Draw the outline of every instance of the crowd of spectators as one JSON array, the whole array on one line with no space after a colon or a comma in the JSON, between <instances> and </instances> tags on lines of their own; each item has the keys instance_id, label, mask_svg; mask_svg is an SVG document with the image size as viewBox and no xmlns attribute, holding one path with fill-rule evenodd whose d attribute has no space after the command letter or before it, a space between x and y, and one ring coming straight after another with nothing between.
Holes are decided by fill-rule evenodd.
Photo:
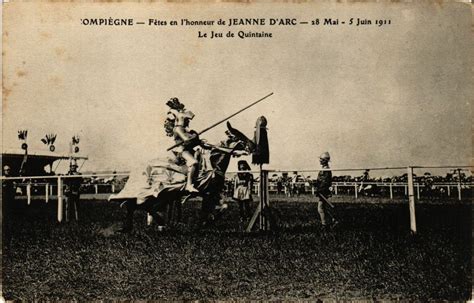
<instances>
[{"instance_id":1,"label":"crowd of spectators","mask_svg":"<svg viewBox=\"0 0 474 303\"><path fill-rule=\"evenodd\" d=\"M274 174L270 176L269 183L274 193L289 196L298 196L306 193L310 193L315 181L315 177L302 175L294 171L291 175L287 173ZM456 169L449 172L444 175L433 175L427 172L419 176L414 173L414 182L421 185L424 191L435 190L439 185L462 182L462 189L469 188L473 181L472 174L466 174L465 171ZM362 175L355 176L349 175L339 175L331 177L334 184L347 185L357 184L360 189L364 189L364 185L373 184L402 184L408 182L408 173L397 176L385 176L371 177L367 169ZM233 193L233 183L232 178L226 178L226 186L225 195L231 197ZM254 192L257 193L257 183L254 188ZM442 187L440 191L446 191Z\"/></svg>"}]
</instances>

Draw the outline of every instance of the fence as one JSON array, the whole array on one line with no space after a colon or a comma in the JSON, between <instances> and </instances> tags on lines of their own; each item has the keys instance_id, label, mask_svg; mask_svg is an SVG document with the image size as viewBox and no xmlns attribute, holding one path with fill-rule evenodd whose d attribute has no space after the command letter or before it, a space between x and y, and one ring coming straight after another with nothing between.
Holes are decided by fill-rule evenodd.
<instances>
[{"instance_id":1,"label":"fence","mask_svg":"<svg viewBox=\"0 0 474 303\"><path fill-rule=\"evenodd\" d=\"M334 195L354 195L355 198L359 198L361 186L366 186L370 185L385 189L391 200L397 195L408 199L410 211L410 228L416 234L415 199L419 200L424 190L427 186L414 180L413 173L413 169L428 168L455 168L459 171L464 168L469 168L473 166L448 166L426 167L419 166L415 167L405 167L367 168L371 170L395 170L406 169L407 173L407 182L333 182L332 187L332 191ZM72 175L52 176L15 177L1 178L3 180L7 180L19 181L18 186L26 196L29 205L33 195L43 195L47 203L56 192L57 205L57 221L63 222L64 202L64 180L70 178L92 178L129 176L128 172L123 173L82 175L78 176ZM471 191L474 184L470 182L463 182L459 177L457 182L439 183L433 183L431 187L442 189L447 188L444 192L447 196L456 195L458 200L463 199L463 191ZM268 199L269 194L279 193L281 189L276 182L268 180L268 170L266 174L262 174L267 179L254 184L254 192L260 196L260 192L264 193L265 199ZM98 194L102 193L109 194L120 191L121 187L114 184L95 184L87 183L84 184L82 193ZM315 194L315 185L307 182L296 182L295 184L304 190L305 193ZM361 169L326 169L333 172L340 171L359 171L366 170L366 167ZM264 184L266 190L261 192L258 184ZM305 170L300 172L317 172L322 170Z\"/></svg>"},{"instance_id":2,"label":"fence","mask_svg":"<svg viewBox=\"0 0 474 303\"><path fill-rule=\"evenodd\" d=\"M370 185L378 188L378 195L385 196L392 200L396 197L408 197L408 182L402 182L391 183L385 182L357 182L332 182L332 194L336 196L354 196L356 199L363 195L362 189ZM433 183L429 189L426 184L418 182L414 182L415 193L418 199L422 198L424 194L430 191L430 196L433 196L432 189L438 190L434 194L447 197L456 197L457 201L465 198L474 186L474 183L468 182L463 182ZM44 196L47 202L57 191L57 183L44 182L30 183L17 183L17 191L26 196ZM117 193L123 188L123 184L89 183L82 183L81 190L81 194L110 194ZM296 193L290 193L288 187L282 186L280 189L276 181L268 181L268 192L272 195L283 195L287 196L296 195ZM293 184L299 189L297 195L315 194L315 185L307 182L297 182ZM227 196L232 196L232 191L233 183L229 180L226 192ZM257 181L253 186L252 190L253 194L258 194L260 185Z\"/></svg>"},{"instance_id":3,"label":"fence","mask_svg":"<svg viewBox=\"0 0 474 303\"><path fill-rule=\"evenodd\" d=\"M361 189L369 185L377 187L379 190L379 194L383 196L385 195L392 200L396 197L408 197L408 182L397 182L393 183L385 182L352 182L332 182L332 194L336 196L341 195L353 195L356 199L363 195ZM435 188L440 196L455 197L461 201L474 186L474 183L468 182L456 183L452 182L450 183L433 183L431 189ZM278 194L288 196L296 195L295 193L290 193L290 189L285 186L279 187L276 181L268 181L268 190L270 194L274 195ZM312 194L310 195L315 195L315 185L307 182L298 182L293 183L298 189L297 195ZM427 185L418 182L414 182L415 193L419 200L428 190ZM232 196L232 182L228 182L226 193L228 196ZM253 194L258 194L259 190L259 183L254 183L252 191ZM429 196L433 196L432 192Z\"/></svg>"},{"instance_id":4,"label":"fence","mask_svg":"<svg viewBox=\"0 0 474 303\"><path fill-rule=\"evenodd\" d=\"M33 176L1 178L3 183L6 180L19 181L17 188L21 191L23 188L27 199L27 203L30 204L33 195L37 193L43 193L45 198L45 202L49 202L50 198L54 196L54 192L57 200L57 218L58 222L62 222L64 213L64 180L74 178L87 178L110 177L129 176L128 172L123 173L107 174L77 175L69 175L47 176ZM98 194L100 187L106 186L115 191L115 184L86 184L88 185L92 185L93 193Z\"/></svg>"},{"instance_id":5,"label":"fence","mask_svg":"<svg viewBox=\"0 0 474 303\"><path fill-rule=\"evenodd\" d=\"M17 191L20 195L33 196L42 196L47 197L54 196L54 193L57 193L57 182L53 183L49 182L40 182L36 183L26 182L16 184ZM111 183L112 184L98 183L83 183L81 186L81 194L111 194L119 192L123 187L123 185Z\"/></svg>"},{"instance_id":6,"label":"fence","mask_svg":"<svg viewBox=\"0 0 474 303\"><path fill-rule=\"evenodd\" d=\"M457 194L457 199L462 201L463 195L463 191L468 191L470 197L473 185L472 181L466 182L461 179L461 170L467 170L473 166L411 166L407 167L360 168L352 169L332 169L304 170L298 172L305 172L312 173L326 170L334 172L339 171L391 170L406 170L405 174L406 182L366 182L368 181L336 182L332 182L332 191L334 195L347 194L353 194L356 200L361 193L365 193L365 189L369 186L381 188L385 189L391 200L396 195L402 196L408 200L410 215L410 228L414 235L417 231L415 209L415 201L420 199L423 192L428 192L434 189L442 189L446 188L446 191L439 191L439 193L446 193L448 197L455 193ZM442 182L427 184L415 181L414 169L433 168L439 169L446 168L456 168L459 176L455 182ZM266 190L262 192L258 187L262 183L261 180L258 184L254 184L253 192L259 195L260 199L268 199L268 193L280 193L283 191L286 195L290 194L288 183L287 186L278 186L276 181L269 181ZM298 188L305 193L309 192L315 196L315 185L311 182L293 182L290 186ZM266 175L268 178L268 172L279 172L284 173L281 171L267 171ZM231 188L232 183L228 183L227 189ZM260 205L267 205L267 203L260 203ZM258 173L251 170L250 173ZM433 196L432 191L429 196Z\"/></svg>"}]
</instances>

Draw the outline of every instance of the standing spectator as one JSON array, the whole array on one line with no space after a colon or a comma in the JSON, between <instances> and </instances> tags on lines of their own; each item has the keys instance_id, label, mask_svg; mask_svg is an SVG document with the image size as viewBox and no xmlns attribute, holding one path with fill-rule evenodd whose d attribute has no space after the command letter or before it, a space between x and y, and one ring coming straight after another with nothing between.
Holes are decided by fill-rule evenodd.
<instances>
[{"instance_id":1,"label":"standing spectator","mask_svg":"<svg viewBox=\"0 0 474 303\"><path fill-rule=\"evenodd\" d=\"M277 194L280 195L282 193L283 189L283 179L282 177L278 177L277 182Z\"/></svg>"},{"instance_id":2,"label":"standing spectator","mask_svg":"<svg viewBox=\"0 0 474 303\"><path fill-rule=\"evenodd\" d=\"M13 180L2 180L2 214L3 234L4 238L2 243L6 246L10 244L13 230L12 226L18 213L17 209L17 205L15 205L15 185ZM3 168L3 177L12 177L11 173L11 169L7 164Z\"/></svg>"},{"instance_id":3,"label":"standing spectator","mask_svg":"<svg viewBox=\"0 0 474 303\"><path fill-rule=\"evenodd\" d=\"M432 192L434 188L433 183L433 179L430 173L426 172L424 175L423 181L422 181L424 186L424 190L426 194L426 195L431 196Z\"/></svg>"},{"instance_id":4,"label":"standing spectator","mask_svg":"<svg viewBox=\"0 0 474 303\"><path fill-rule=\"evenodd\" d=\"M79 206L80 196L80 192L82 181L82 177L76 177L74 178L65 178L65 194L67 198L66 200L65 207L66 221L70 220L69 219L70 205L72 204L74 208L75 218L78 222L79 216L78 218ZM77 163L70 163L70 169L67 175L82 175L77 170Z\"/></svg>"},{"instance_id":5,"label":"standing spectator","mask_svg":"<svg viewBox=\"0 0 474 303\"><path fill-rule=\"evenodd\" d=\"M251 170L249 164L244 160L240 160L238 163L238 172L234 179L234 188L233 199L239 202L240 220L242 221L250 216L250 202L253 200L251 195L253 184L253 175L248 172L242 172Z\"/></svg>"},{"instance_id":6,"label":"standing spectator","mask_svg":"<svg viewBox=\"0 0 474 303\"><path fill-rule=\"evenodd\" d=\"M364 187L364 182L369 182L370 180L369 174L370 170L368 169L366 169L360 179L360 183L359 190L357 191L361 192L365 189L369 189Z\"/></svg>"},{"instance_id":7,"label":"standing spectator","mask_svg":"<svg viewBox=\"0 0 474 303\"><path fill-rule=\"evenodd\" d=\"M318 174L315 184L315 192L321 195L326 199L331 196L331 192L330 188L332 184L332 172L328 170L321 170ZM318 206L318 210L323 228L326 229L328 225L326 211L327 213L326 207L326 203L323 198L319 197ZM329 169L330 156L328 152L324 152L320 157L320 164L323 169Z\"/></svg>"},{"instance_id":8,"label":"standing spectator","mask_svg":"<svg viewBox=\"0 0 474 303\"><path fill-rule=\"evenodd\" d=\"M287 176L286 178L285 176L284 183L284 187L285 193L287 197L291 197L291 178Z\"/></svg>"},{"instance_id":9,"label":"standing spectator","mask_svg":"<svg viewBox=\"0 0 474 303\"><path fill-rule=\"evenodd\" d=\"M291 180L291 191L292 195L300 196L299 195L299 193L297 184L298 180L298 176L297 171L294 171Z\"/></svg>"}]
</instances>

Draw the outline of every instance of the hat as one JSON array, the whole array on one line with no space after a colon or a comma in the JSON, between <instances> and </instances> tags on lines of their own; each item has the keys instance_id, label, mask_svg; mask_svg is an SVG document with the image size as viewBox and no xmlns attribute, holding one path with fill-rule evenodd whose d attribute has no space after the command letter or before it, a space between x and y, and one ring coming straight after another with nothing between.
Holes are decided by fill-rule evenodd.
<instances>
[{"instance_id":1,"label":"hat","mask_svg":"<svg viewBox=\"0 0 474 303\"><path fill-rule=\"evenodd\" d=\"M330 161L330 156L329 152L325 152L320 155L320 159L328 161Z\"/></svg>"},{"instance_id":2,"label":"hat","mask_svg":"<svg viewBox=\"0 0 474 303\"><path fill-rule=\"evenodd\" d=\"M243 168L242 170L251 170L251 169L248 163L246 162L248 161L243 160L239 160L238 162L238 166L239 168L242 164ZM240 171L240 168L239 169Z\"/></svg>"}]
</instances>

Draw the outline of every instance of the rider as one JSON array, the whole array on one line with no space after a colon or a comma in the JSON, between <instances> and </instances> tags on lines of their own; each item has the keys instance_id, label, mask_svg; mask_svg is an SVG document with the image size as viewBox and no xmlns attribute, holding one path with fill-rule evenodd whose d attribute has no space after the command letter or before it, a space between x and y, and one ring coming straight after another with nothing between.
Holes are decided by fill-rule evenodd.
<instances>
[{"instance_id":1,"label":"rider","mask_svg":"<svg viewBox=\"0 0 474 303\"><path fill-rule=\"evenodd\" d=\"M198 162L195 156L194 148L199 144L199 139L197 135L194 131L189 129L189 122L194 118L194 114L190 111L186 111L184 104L181 103L178 98L172 98L166 103L170 108L167 118L165 122L165 128L167 135L174 138L177 143L185 142L176 148L176 149L184 159L188 168L187 177L186 190L191 193L198 193L199 191L193 185L198 166Z\"/></svg>"}]
</instances>

